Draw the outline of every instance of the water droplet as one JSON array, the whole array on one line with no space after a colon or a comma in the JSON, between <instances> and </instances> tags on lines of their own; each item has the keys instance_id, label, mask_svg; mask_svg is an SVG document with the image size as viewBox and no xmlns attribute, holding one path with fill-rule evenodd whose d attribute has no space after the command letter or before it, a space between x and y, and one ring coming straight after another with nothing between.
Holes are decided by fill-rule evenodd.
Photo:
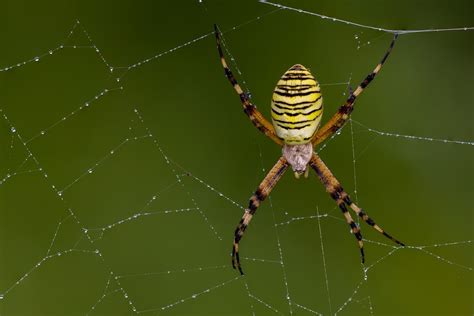
<instances>
[{"instance_id":1,"label":"water droplet","mask_svg":"<svg viewBox=\"0 0 474 316\"><path fill-rule=\"evenodd\" d=\"M37 62L41 59L39 57L35 57L34 60L36 62Z\"/></svg>"},{"instance_id":2,"label":"water droplet","mask_svg":"<svg viewBox=\"0 0 474 316\"><path fill-rule=\"evenodd\" d=\"M13 133L17 132L16 131L15 127L11 127L11 132Z\"/></svg>"},{"instance_id":3,"label":"water droplet","mask_svg":"<svg viewBox=\"0 0 474 316\"><path fill-rule=\"evenodd\" d=\"M45 134L45 131L41 131L40 134L43 135Z\"/></svg>"},{"instance_id":4,"label":"water droplet","mask_svg":"<svg viewBox=\"0 0 474 316\"><path fill-rule=\"evenodd\" d=\"M89 169L88 172L90 174L94 171L91 169Z\"/></svg>"},{"instance_id":5,"label":"water droplet","mask_svg":"<svg viewBox=\"0 0 474 316\"><path fill-rule=\"evenodd\" d=\"M4 297L4 295L2 294L0 294L0 299L1 301Z\"/></svg>"}]
</instances>

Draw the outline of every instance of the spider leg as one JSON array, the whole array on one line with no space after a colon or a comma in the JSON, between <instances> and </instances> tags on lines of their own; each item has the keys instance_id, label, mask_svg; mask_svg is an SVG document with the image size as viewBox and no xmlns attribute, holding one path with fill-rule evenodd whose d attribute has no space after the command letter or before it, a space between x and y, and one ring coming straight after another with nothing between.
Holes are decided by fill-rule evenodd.
<instances>
[{"instance_id":1,"label":"spider leg","mask_svg":"<svg viewBox=\"0 0 474 316\"><path fill-rule=\"evenodd\" d=\"M339 130L345 123L348 119L353 110L353 106L356 99L370 83L375 77L382 67L392 50L398 35L396 33L389 47L384 56L380 62L375 68L358 86L355 91L351 92L349 96L344 105L342 105L333 117L322 127L315 133L311 141L314 146L322 142Z\"/></svg>"},{"instance_id":2,"label":"spider leg","mask_svg":"<svg viewBox=\"0 0 474 316\"><path fill-rule=\"evenodd\" d=\"M360 208L356 204L352 202L348 194L344 190L339 182L322 160L315 152L312 157L309 164L316 172L327 191L336 202L343 213L347 221L351 228L352 233L354 234L358 242L361 254L362 264L365 260L363 246L362 236L360 232L360 228L355 224L347 209L346 205L350 207L354 212L377 231L401 246L405 246L405 245L387 233L379 226Z\"/></svg>"},{"instance_id":3,"label":"spider leg","mask_svg":"<svg viewBox=\"0 0 474 316\"><path fill-rule=\"evenodd\" d=\"M242 89L238 83L232 72L229 68L226 61L221 45L221 40L220 33L218 29L217 25L214 25L216 41L219 54L222 65L224 69L225 74L227 78L239 96L245 112L255 127L280 146L284 145L282 141L276 134L273 125L264 118L264 117L250 101L246 93L244 93Z\"/></svg>"},{"instance_id":4,"label":"spider leg","mask_svg":"<svg viewBox=\"0 0 474 316\"><path fill-rule=\"evenodd\" d=\"M361 218L369 225L371 226L380 233L391 240L397 244L401 246L405 246L405 244L399 241L384 231L381 227L376 224L374 220L367 215L364 211L364 210L359 207L354 203L351 200L347 193L342 190L340 194L345 197L343 198L345 203Z\"/></svg>"},{"instance_id":5,"label":"spider leg","mask_svg":"<svg viewBox=\"0 0 474 316\"><path fill-rule=\"evenodd\" d=\"M261 203L269 194L283 175L287 168L288 164L285 158L281 157L268 173L260 184L255 192L250 199L248 208L247 208L235 231L232 252L232 265L235 270L237 268L242 275L244 274L240 264L239 251L239 243L250 221Z\"/></svg>"}]
</instances>

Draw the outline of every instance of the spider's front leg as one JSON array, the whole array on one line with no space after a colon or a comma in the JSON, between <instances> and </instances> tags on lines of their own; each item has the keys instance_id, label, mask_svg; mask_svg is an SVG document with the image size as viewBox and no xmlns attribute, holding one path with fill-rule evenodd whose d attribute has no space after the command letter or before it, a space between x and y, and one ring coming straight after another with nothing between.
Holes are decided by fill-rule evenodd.
<instances>
[{"instance_id":1,"label":"spider's front leg","mask_svg":"<svg viewBox=\"0 0 474 316\"><path fill-rule=\"evenodd\" d=\"M354 108L354 104L357 98L372 81L379 72L390 54L394 46L396 40L399 34L395 34L393 39L388 49L382 59L377 65L374 69L358 86L354 92L351 88L350 94L344 105L342 105L339 109L328 122L317 131L312 138L311 141L314 146L319 144L335 133L346 123L350 116Z\"/></svg>"},{"instance_id":2,"label":"spider's front leg","mask_svg":"<svg viewBox=\"0 0 474 316\"><path fill-rule=\"evenodd\" d=\"M228 80L231 84L236 92L239 96L241 102L245 113L249 118L254 126L277 144L281 146L283 142L276 134L274 128L271 123L267 121L263 115L258 111L255 105L251 103L247 94L243 92L243 91L229 67L225 59L221 44L221 39L220 32L217 26L218 25L214 25L215 34L218 51L221 63L224 69L224 73Z\"/></svg>"},{"instance_id":3,"label":"spider's front leg","mask_svg":"<svg viewBox=\"0 0 474 316\"><path fill-rule=\"evenodd\" d=\"M362 264L365 260L363 246L362 236L360 232L360 228L356 225L347 209L346 205L350 207L358 216L380 233L394 242L401 246L405 246L405 245L384 231L381 227L377 225L373 219L368 216L365 212L354 203L351 200L349 196L344 190L339 182L322 160L315 152L312 157L309 164L316 172L327 191L335 201L345 216L347 222L350 226L353 233L358 241L361 254Z\"/></svg>"},{"instance_id":4,"label":"spider's front leg","mask_svg":"<svg viewBox=\"0 0 474 316\"><path fill-rule=\"evenodd\" d=\"M239 251L239 243L252 217L261 203L270 193L285 172L288 166L288 164L285 158L281 157L268 173L255 192L250 199L248 208L247 208L235 231L232 252L232 265L235 270L237 268L242 275L244 274L240 264Z\"/></svg>"}]
</instances>

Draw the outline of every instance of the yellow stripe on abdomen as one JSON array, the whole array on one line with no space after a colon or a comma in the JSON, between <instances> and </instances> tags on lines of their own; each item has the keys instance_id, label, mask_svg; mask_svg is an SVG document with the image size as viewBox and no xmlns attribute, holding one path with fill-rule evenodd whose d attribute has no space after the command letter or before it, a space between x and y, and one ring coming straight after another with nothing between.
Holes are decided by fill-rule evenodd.
<instances>
[{"instance_id":1,"label":"yellow stripe on abdomen","mask_svg":"<svg viewBox=\"0 0 474 316\"><path fill-rule=\"evenodd\" d=\"M278 82L274 90L271 104L273 125L278 136L288 144L303 144L309 142L320 124L323 108L322 101L322 97L319 84L308 70L304 66L297 64L290 68L281 78Z\"/></svg>"}]
</instances>

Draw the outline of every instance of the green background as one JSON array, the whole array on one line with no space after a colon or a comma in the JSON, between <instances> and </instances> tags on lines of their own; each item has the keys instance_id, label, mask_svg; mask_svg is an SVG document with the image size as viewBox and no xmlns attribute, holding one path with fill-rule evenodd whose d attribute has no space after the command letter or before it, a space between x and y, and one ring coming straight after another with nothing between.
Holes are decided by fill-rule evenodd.
<instances>
[{"instance_id":1,"label":"green background","mask_svg":"<svg viewBox=\"0 0 474 316\"><path fill-rule=\"evenodd\" d=\"M366 241L366 283L355 242L335 205L315 176L296 181L290 171L257 213L241 243L241 256L264 261L241 260L247 276L241 278L229 267L232 235L252 192L280 155L280 149L254 129L242 112L240 101L223 75L212 34L212 23L218 23L236 63L231 65L261 111L269 117L271 91L279 77L295 62L308 66L322 85L325 101L324 121L344 102L347 84L326 85L350 80L354 88L377 63L392 40L390 34L347 25L296 12L279 9L253 1L19 1L7 0L0 3L0 69L40 56L39 60L0 72L0 107L10 120L0 120L0 228L0 315L134 315L133 306L144 315L254 315L291 314L312 315L300 305L328 316L346 303L339 315L473 315L472 243L426 248L434 256L417 249L401 249L386 257L393 248ZM382 227L409 245L415 246L472 240L473 146L378 135L354 122L320 152L322 157L350 194ZM473 141L474 31L401 35L384 69L358 101L352 119L380 131L453 140ZM288 5L360 23L394 29L462 27L474 25L472 1L284 1ZM102 236L98 229L139 213L183 209L192 210L143 216L106 229ZM362 232L368 240L389 243L362 222ZM136 64L208 33L204 38L142 64ZM65 43L64 39L78 18L93 40L93 45L79 26ZM111 272L120 279L111 279L104 298L91 310L102 296ZM48 51L62 44L66 46L49 56ZM297 217L312 217L276 226ZM104 88L112 91L94 100ZM320 219L320 229L315 214L329 214ZM83 105L83 109L60 121ZM320 234L324 245L323 261Z\"/></svg>"}]
</instances>

